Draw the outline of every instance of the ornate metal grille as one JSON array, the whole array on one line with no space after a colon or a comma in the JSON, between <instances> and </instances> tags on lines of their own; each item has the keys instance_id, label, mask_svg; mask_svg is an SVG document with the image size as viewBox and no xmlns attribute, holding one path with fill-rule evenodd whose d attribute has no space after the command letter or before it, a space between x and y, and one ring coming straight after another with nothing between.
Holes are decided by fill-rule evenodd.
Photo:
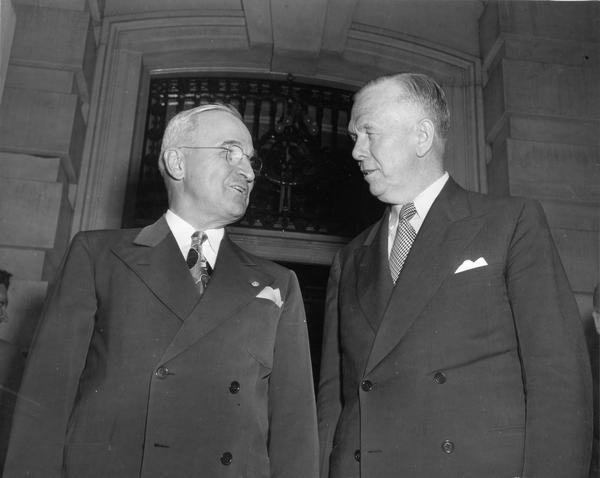
<instances>
[{"instance_id":1,"label":"ornate metal grille","mask_svg":"<svg viewBox=\"0 0 600 478\"><path fill-rule=\"evenodd\" d=\"M257 179L248 210L236 226L342 236L352 236L377 219L383 208L370 194L357 166L351 156L352 143L346 132L353 92L329 87L297 83L289 76L287 81L267 79L254 79L211 77L195 78L172 78L158 77L151 80L144 139L137 183L132 185L135 199L133 217L125 219L126 226L144 226L157 219L167 208L166 193L157 165L163 131L169 119L179 111L215 101L227 102L237 107L252 135L256 151L263 161L263 171Z\"/></svg>"}]
</instances>

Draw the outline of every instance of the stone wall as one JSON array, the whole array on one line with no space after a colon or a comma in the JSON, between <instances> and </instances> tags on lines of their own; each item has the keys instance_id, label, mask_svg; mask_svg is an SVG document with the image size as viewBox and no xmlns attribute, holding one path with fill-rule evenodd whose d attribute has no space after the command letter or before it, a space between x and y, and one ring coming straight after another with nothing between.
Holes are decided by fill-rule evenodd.
<instances>
[{"instance_id":1,"label":"stone wall","mask_svg":"<svg viewBox=\"0 0 600 478\"><path fill-rule=\"evenodd\" d=\"M542 202L567 273L583 315L588 316L591 310L591 291L599 279L600 160L599 136L600 125L600 5L596 2L527 2L500 1L488 2L480 21L480 37L484 74L484 102L486 139L492 148L488 164L488 189L491 193L518 195L536 198Z\"/></svg>"},{"instance_id":2,"label":"stone wall","mask_svg":"<svg viewBox=\"0 0 600 478\"><path fill-rule=\"evenodd\" d=\"M44 298L48 281L52 279L68 244L74 207L73 200L80 172L97 48L90 3L84 0L44 1L13 0L15 25L9 62L4 77L4 88L0 110L0 268L10 271L13 275L9 292L10 322L0 325L0 337L26 349Z\"/></svg>"}]
</instances>

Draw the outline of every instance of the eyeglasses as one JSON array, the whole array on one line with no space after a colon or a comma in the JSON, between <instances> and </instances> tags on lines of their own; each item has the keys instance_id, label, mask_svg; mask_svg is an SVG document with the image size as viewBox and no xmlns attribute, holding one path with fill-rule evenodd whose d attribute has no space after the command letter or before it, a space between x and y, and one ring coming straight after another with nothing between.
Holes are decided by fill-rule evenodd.
<instances>
[{"instance_id":1,"label":"eyeglasses","mask_svg":"<svg viewBox=\"0 0 600 478\"><path fill-rule=\"evenodd\" d=\"M219 147L199 146L177 146L181 148L192 149L217 149L226 151L226 159L230 165L236 167L240 165L243 159L246 159L250 164L255 174L259 174L262 168L262 162L257 156L250 156L243 152L242 148L234 144Z\"/></svg>"}]
</instances>

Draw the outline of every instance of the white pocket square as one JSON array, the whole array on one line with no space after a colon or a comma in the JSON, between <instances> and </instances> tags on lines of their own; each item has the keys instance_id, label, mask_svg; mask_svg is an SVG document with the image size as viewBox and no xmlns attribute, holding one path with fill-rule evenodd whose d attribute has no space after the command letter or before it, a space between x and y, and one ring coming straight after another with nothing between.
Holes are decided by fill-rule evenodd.
<instances>
[{"instance_id":1,"label":"white pocket square","mask_svg":"<svg viewBox=\"0 0 600 478\"><path fill-rule=\"evenodd\" d=\"M487 266L488 264L484 258L480 256L476 261L466 260L456 269L454 273L456 274L476 268Z\"/></svg>"},{"instance_id":2,"label":"white pocket square","mask_svg":"<svg viewBox=\"0 0 600 478\"><path fill-rule=\"evenodd\" d=\"M259 298L270 300L276 305L280 308L283 304L281 297L279 288L274 289L268 286L262 290L258 293L256 297Z\"/></svg>"}]
</instances>

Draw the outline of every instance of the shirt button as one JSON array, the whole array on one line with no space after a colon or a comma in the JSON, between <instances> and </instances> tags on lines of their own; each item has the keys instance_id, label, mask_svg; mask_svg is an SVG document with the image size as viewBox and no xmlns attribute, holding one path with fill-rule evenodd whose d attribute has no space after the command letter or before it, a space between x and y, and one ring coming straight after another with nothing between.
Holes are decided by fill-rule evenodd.
<instances>
[{"instance_id":1,"label":"shirt button","mask_svg":"<svg viewBox=\"0 0 600 478\"><path fill-rule=\"evenodd\" d=\"M438 384L443 384L447 381L447 377L446 376L443 372L439 371L435 373L433 377L433 381Z\"/></svg>"},{"instance_id":2,"label":"shirt button","mask_svg":"<svg viewBox=\"0 0 600 478\"><path fill-rule=\"evenodd\" d=\"M358 462L360 462L361 457L360 450L355 450L354 455L354 459Z\"/></svg>"},{"instance_id":3,"label":"shirt button","mask_svg":"<svg viewBox=\"0 0 600 478\"><path fill-rule=\"evenodd\" d=\"M372 382L368 380L365 380L361 382L361 387L363 391L368 392L372 391L373 389L373 384Z\"/></svg>"},{"instance_id":4,"label":"shirt button","mask_svg":"<svg viewBox=\"0 0 600 478\"><path fill-rule=\"evenodd\" d=\"M160 366L156 369L155 374L158 378L163 379L167 377L170 373L168 368L163 366Z\"/></svg>"},{"instance_id":5,"label":"shirt button","mask_svg":"<svg viewBox=\"0 0 600 478\"><path fill-rule=\"evenodd\" d=\"M449 454L453 453L454 449L454 444L453 442L449 440L445 440L442 444L441 447L444 453Z\"/></svg>"},{"instance_id":6,"label":"shirt button","mask_svg":"<svg viewBox=\"0 0 600 478\"><path fill-rule=\"evenodd\" d=\"M233 460L233 457L231 453L229 452L224 452L221 457L220 460L223 465L227 466L231 464Z\"/></svg>"},{"instance_id":7,"label":"shirt button","mask_svg":"<svg viewBox=\"0 0 600 478\"><path fill-rule=\"evenodd\" d=\"M229 387L229 392L232 394L237 394L240 390L240 386L239 382L235 381L232 381Z\"/></svg>"}]
</instances>

